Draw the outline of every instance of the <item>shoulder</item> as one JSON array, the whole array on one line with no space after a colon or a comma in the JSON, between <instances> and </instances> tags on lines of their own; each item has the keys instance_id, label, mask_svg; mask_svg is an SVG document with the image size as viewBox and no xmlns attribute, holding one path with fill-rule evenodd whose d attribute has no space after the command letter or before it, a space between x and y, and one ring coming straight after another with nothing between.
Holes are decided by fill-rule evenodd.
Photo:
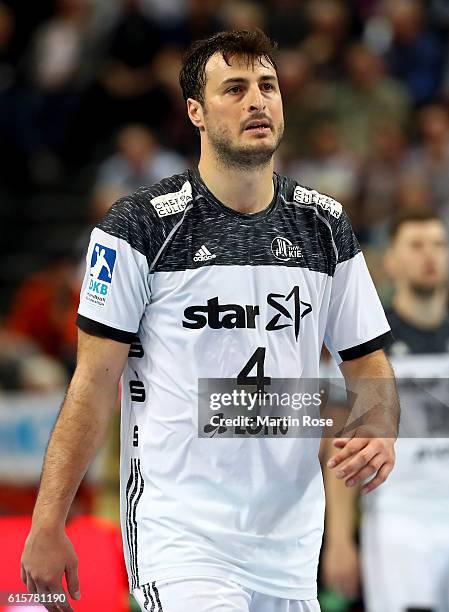
<instances>
[{"instance_id":1,"label":"shoulder","mask_svg":"<svg viewBox=\"0 0 449 612\"><path fill-rule=\"evenodd\" d=\"M140 211L157 218L167 217L178 213L182 213L193 198L193 193L192 184L189 171L186 171L166 178L148 187L141 187L133 193L127 198L135 207L140 209Z\"/></svg>"},{"instance_id":2,"label":"shoulder","mask_svg":"<svg viewBox=\"0 0 449 612\"><path fill-rule=\"evenodd\" d=\"M180 220L193 199L192 187L189 171L168 177L148 187L142 187L130 194L121 198L114 203L104 218L97 224L97 228L124 240L137 250L147 255L161 245L171 230Z\"/></svg>"},{"instance_id":3,"label":"shoulder","mask_svg":"<svg viewBox=\"0 0 449 612\"><path fill-rule=\"evenodd\" d=\"M140 213L146 213L150 215L154 213L159 217L167 216L176 212L182 212L187 204L192 200L192 184L190 180L190 173L187 171L165 178L150 186L141 187L135 191L119 199L111 208L113 212L118 214L127 213L131 214L138 209Z\"/></svg>"},{"instance_id":4,"label":"shoulder","mask_svg":"<svg viewBox=\"0 0 449 612\"><path fill-rule=\"evenodd\" d=\"M361 251L360 246L355 236L349 219L341 203L328 195L306 186L301 185L291 178L279 176L282 197L285 205L299 209L307 215L313 215L318 219L314 230L323 235L327 234L331 240L337 263L342 263L354 257Z\"/></svg>"},{"instance_id":5,"label":"shoulder","mask_svg":"<svg viewBox=\"0 0 449 612\"><path fill-rule=\"evenodd\" d=\"M328 195L317 191L307 186L300 185L296 180L284 176L278 175L278 179L280 183L280 192L286 204L302 208L323 216L327 220L333 222L341 217L343 212L343 208L340 202Z\"/></svg>"}]
</instances>

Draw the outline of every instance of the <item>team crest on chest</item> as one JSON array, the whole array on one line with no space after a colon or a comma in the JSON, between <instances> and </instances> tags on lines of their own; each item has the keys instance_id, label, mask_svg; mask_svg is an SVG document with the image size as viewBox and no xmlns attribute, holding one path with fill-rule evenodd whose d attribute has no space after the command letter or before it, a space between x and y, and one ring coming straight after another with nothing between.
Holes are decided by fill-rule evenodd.
<instances>
[{"instance_id":1,"label":"team crest on chest","mask_svg":"<svg viewBox=\"0 0 449 612\"><path fill-rule=\"evenodd\" d=\"M282 261L288 261L291 259L297 259L301 257L301 249L299 246L295 245L288 239L281 237L276 237L271 244L271 251L274 256L278 259Z\"/></svg>"}]
</instances>

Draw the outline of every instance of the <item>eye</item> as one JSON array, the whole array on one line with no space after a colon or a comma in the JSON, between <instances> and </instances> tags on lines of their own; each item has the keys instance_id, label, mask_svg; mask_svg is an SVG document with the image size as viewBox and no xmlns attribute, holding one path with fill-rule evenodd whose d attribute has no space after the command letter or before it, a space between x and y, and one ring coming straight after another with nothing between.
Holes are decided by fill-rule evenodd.
<instances>
[{"instance_id":1,"label":"eye","mask_svg":"<svg viewBox=\"0 0 449 612\"><path fill-rule=\"evenodd\" d=\"M226 93L236 94L240 93L242 89L241 86L237 85L228 89Z\"/></svg>"},{"instance_id":2,"label":"eye","mask_svg":"<svg viewBox=\"0 0 449 612\"><path fill-rule=\"evenodd\" d=\"M261 84L264 91L269 91L274 90L274 85L272 83L266 82Z\"/></svg>"}]
</instances>

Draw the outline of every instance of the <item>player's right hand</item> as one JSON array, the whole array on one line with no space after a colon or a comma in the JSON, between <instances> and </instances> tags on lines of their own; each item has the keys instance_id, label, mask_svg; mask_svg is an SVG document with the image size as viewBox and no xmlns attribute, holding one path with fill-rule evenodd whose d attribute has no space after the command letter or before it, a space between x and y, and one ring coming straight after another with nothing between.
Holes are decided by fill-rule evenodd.
<instances>
[{"instance_id":1,"label":"player's right hand","mask_svg":"<svg viewBox=\"0 0 449 612\"><path fill-rule=\"evenodd\" d=\"M62 584L62 578L65 573L68 591L71 597L76 600L80 598L78 572L78 560L72 544L63 529L59 530L36 528L32 528L25 543L21 561L21 577L29 593L47 593L58 594L65 593ZM66 603L59 602L44 605L51 612L73 612L66 593Z\"/></svg>"},{"instance_id":2,"label":"player's right hand","mask_svg":"<svg viewBox=\"0 0 449 612\"><path fill-rule=\"evenodd\" d=\"M358 551L355 542L351 541L346 542L342 542L336 543L326 543L323 549L322 558L322 574L324 585L328 588L350 598L354 598L359 594L360 586L360 572Z\"/></svg>"}]
</instances>

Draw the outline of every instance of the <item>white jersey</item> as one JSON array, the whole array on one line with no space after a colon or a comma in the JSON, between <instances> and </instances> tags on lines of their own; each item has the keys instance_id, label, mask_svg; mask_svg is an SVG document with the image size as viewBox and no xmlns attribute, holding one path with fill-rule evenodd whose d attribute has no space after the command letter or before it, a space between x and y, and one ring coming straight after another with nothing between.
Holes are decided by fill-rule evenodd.
<instances>
[{"instance_id":1,"label":"white jersey","mask_svg":"<svg viewBox=\"0 0 449 612\"><path fill-rule=\"evenodd\" d=\"M401 406L401 420L398 439L395 446L396 458L395 466L386 482L368 495L363 497L364 511L369 512L382 512L413 516L424 525L431 519L433 526L438 521L444 524L446 532L449 528L449 354L415 354L402 357L391 356L390 358L397 382Z\"/></svg>"},{"instance_id":2,"label":"white jersey","mask_svg":"<svg viewBox=\"0 0 449 612\"><path fill-rule=\"evenodd\" d=\"M420 329L409 324L392 310L387 314L395 340L389 351L396 378L401 405L401 420L396 448L396 461L394 469L384 484L364 497L361 533L365 602L368 612L401 612L408 609L445 609L448 604L447 592L449 560L449 357L449 317L434 329Z\"/></svg>"},{"instance_id":3,"label":"white jersey","mask_svg":"<svg viewBox=\"0 0 449 612\"><path fill-rule=\"evenodd\" d=\"M78 327L89 333L132 344L123 379L121 440L121 520L131 590L148 582L190 576L213 576L231 580L260 593L292 599L316 598L316 574L323 529L324 493L318 455L318 438L199 438L198 433L198 379L233 379L256 364L268 378L318 378L320 352L324 340L337 361L359 357L384 346L390 330L350 224L339 202L274 174L275 196L269 208L253 215L235 212L215 199L196 171L186 171L118 201L92 233L78 317Z\"/></svg>"}]
</instances>

